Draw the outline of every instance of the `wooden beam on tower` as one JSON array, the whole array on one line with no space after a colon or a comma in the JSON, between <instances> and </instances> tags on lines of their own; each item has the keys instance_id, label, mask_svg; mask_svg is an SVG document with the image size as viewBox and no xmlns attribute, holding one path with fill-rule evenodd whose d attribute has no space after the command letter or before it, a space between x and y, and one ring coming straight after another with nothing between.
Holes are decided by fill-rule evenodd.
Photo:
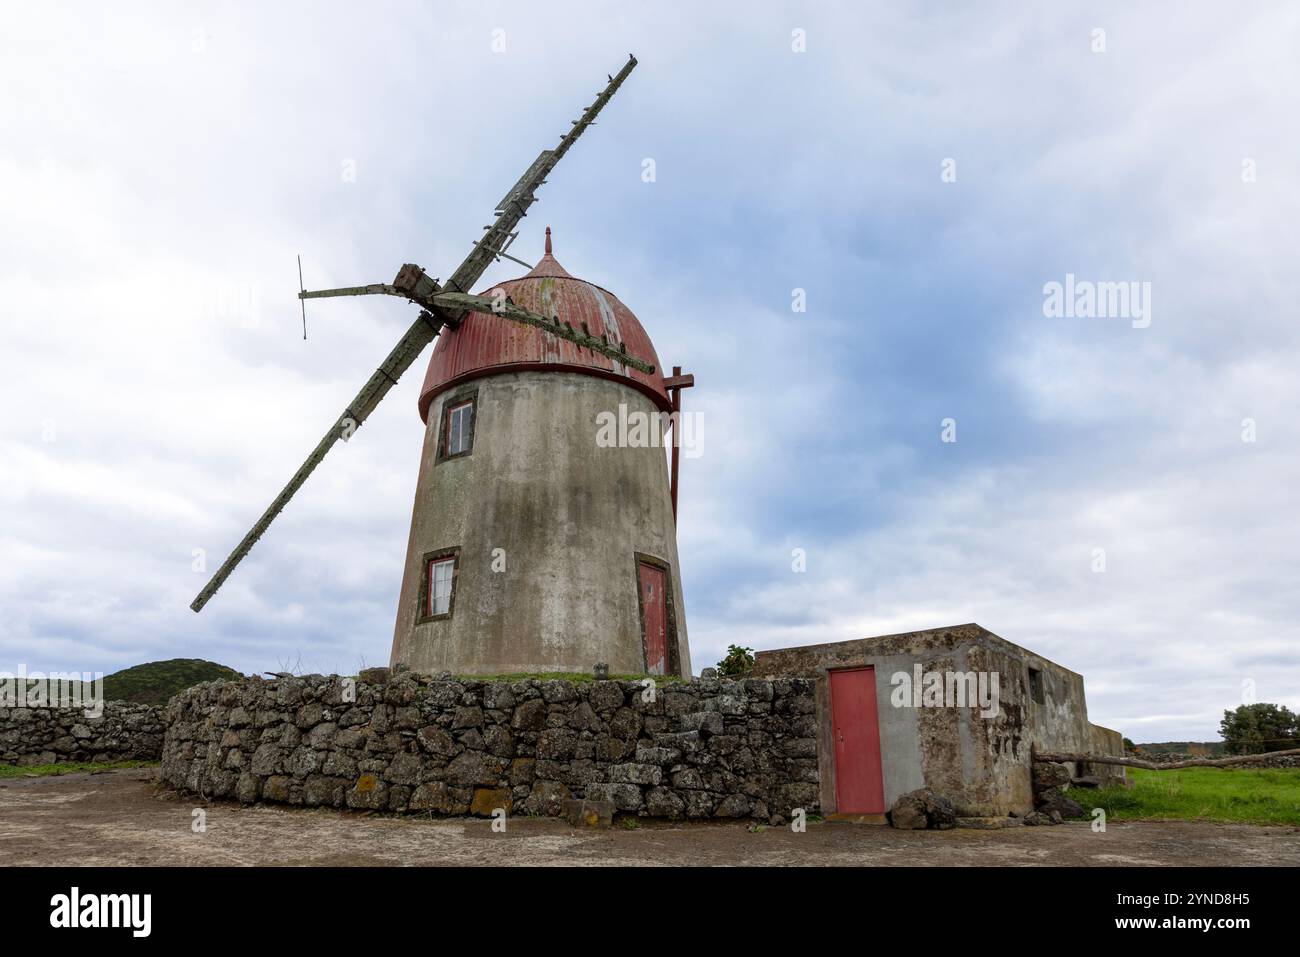
<instances>
[{"instance_id":1,"label":"wooden beam on tower","mask_svg":"<svg viewBox=\"0 0 1300 957\"><path fill-rule=\"evenodd\" d=\"M665 377L664 386L670 394L672 403L673 441L671 453L671 468L670 487L672 512L675 523L677 515L681 421L681 389L695 386L693 374L682 374L681 366L674 366L670 377Z\"/></svg>"}]
</instances>

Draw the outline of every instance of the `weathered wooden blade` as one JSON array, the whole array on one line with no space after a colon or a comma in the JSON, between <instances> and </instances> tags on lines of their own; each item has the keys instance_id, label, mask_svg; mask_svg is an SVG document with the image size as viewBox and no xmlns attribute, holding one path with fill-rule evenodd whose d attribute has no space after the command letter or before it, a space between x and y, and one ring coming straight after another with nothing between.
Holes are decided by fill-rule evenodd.
<instances>
[{"instance_id":1,"label":"weathered wooden blade","mask_svg":"<svg viewBox=\"0 0 1300 957\"><path fill-rule=\"evenodd\" d=\"M320 298L351 296L376 295L381 294L405 297L405 293L388 284L371 284L366 286L346 287L323 290L301 291L298 297L301 300Z\"/></svg>"},{"instance_id":2,"label":"weathered wooden blade","mask_svg":"<svg viewBox=\"0 0 1300 957\"><path fill-rule=\"evenodd\" d=\"M535 200L535 192L577 139L595 119L638 63L633 55L576 121L554 149L542 151L521 178L496 207L498 217L462 264L444 285L448 292L469 293L495 257L495 250L504 249L512 232Z\"/></svg>"},{"instance_id":3,"label":"weathered wooden blade","mask_svg":"<svg viewBox=\"0 0 1300 957\"><path fill-rule=\"evenodd\" d=\"M310 455L189 606L196 612L200 611L267 529L271 523L339 439L348 440L429 342L436 336L443 324L440 318L423 309L419 317L317 445Z\"/></svg>"},{"instance_id":4,"label":"weathered wooden blade","mask_svg":"<svg viewBox=\"0 0 1300 957\"><path fill-rule=\"evenodd\" d=\"M444 290L418 266L405 264L390 287L382 284L300 294L300 299L348 295L385 294L402 296L421 306L420 315L287 484L189 606L196 612L202 609L338 440L350 438L428 343L446 326L455 327L467 309L452 303L436 304L432 301ZM446 284L447 291L466 294L496 257L496 250L507 248L511 232L535 200L534 194L549 173L606 104L638 62L631 56L625 65L574 124L555 149L543 151L497 208L499 216ZM642 371L645 364L621 353L614 358Z\"/></svg>"},{"instance_id":5,"label":"weathered wooden blade","mask_svg":"<svg viewBox=\"0 0 1300 957\"><path fill-rule=\"evenodd\" d=\"M536 327L546 332L608 357L618 362L647 374L653 374L656 370L654 365L627 353L622 345L609 343L605 340L575 329L558 318L552 319L525 309L509 301L499 301L493 298L459 293L443 293L433 297L434 304L456 311L475 311L494 314Z\"/></svg>"}]
</instances>

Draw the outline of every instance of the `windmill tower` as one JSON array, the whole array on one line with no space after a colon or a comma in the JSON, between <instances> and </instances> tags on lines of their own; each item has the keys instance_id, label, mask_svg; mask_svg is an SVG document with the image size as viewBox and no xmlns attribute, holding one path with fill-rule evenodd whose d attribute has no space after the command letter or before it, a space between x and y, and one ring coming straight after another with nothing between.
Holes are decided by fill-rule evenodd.
<instances>
[{"instance_id":1,"label":"windmill tower","mask_svg":"<svg viewBox=\"0 0 1300 957\"><path fill-rule=\"evenodd\" d=\"M612 673L690 673L671 493L661 428L674 409L663 375L626 366L617 359L485 311L471 313L436 344L418 404L426 429L391 659L419 671L479 674L590 670L597 661L608 664ZM570 275L554 257L548 226L545 255L527 275L500 284L488 292L542 315L554 315L590 336L614 342L659 369L655 350L636 316L611 292ZM639 443L601 441L600 424L622 420L649 424Z\"/></svg>"},{"instance_id":2,"label":"windmill tower","mask_svg":"<svg viewBox=\"0 0 1300 957\"><path fill-rule=\"evenodd\" d=\"M690 375L663 376L653 346L636 318L612 293L568 274L553 257L548 227L545 256L527 275L473 296L468 292L490 264L503 258L528 265L506 252L539 187L637 64L632 56L554 149L544 150L496 207L497 217L445 285L414 264L403 265L392 283L299 293L300 299L363 295L396 295L420 307L416 320L289 482L190 605L202 609L337 441L350 438L428 343L438 337L418 404L426 432L394 634L392 661L419 670L479 674L546 671L587 671L603 663L614 673L690 673L675 535L678 429L673 427L671 483L663 449L664 432L680 408L680 390L694 384ZM599 426L611 416L619 425L614 443L600 441ZM625 427L630 420L649 424L638 433Z\"/></svg>"}]
</instances>

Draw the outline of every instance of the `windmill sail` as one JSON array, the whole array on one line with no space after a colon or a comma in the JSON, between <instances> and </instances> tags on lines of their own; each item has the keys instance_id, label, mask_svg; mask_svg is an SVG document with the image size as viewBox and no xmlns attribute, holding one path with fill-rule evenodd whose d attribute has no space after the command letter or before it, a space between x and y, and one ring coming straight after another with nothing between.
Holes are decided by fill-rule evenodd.
<instances>
[{"instance_id":1,"label":"windmill sail","mask_svg":"<svg viewBox=\"0 0 1300 957\"><path fill-rule=\"evenodd\" d=\"M204 607L336 443L351 436L444 325L454 328L467 310L430 300L445 289L448 293L468 293L495 258L494 250L505 247L515 228L535 200L535 192L578 137L591 123L637 64L632 56L621 70L615 75L554 149L543 151L497 207L498 217L442 288L417 267L404 266L392 285L395 291L422 306L420 315L278 495L195 598L190 607L197 613ZM337 294L366 294L366 287L355 287ZM374 291L389 293L388 287Z\"/></svg>"}]
</instances>

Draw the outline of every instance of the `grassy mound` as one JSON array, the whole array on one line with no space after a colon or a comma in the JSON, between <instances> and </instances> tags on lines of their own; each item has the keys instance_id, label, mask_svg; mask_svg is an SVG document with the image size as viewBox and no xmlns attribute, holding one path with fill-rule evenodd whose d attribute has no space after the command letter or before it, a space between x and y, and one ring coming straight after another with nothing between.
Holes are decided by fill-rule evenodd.
<instances>
[{"instance_id":1,"label":"grassy mound","mask_svg":"<svg viewBox=\"0 0 1300 957\"><path fill-rule=\"evenodd\" d=\"M138 665L104 677L104 696L106 700L120 700L137 703L164 705L172 695L196 684L208 681L237 679L242 677L237 671L216 663L200 659L181 659L177 658Z\"/></svg>"}]
</instances>

